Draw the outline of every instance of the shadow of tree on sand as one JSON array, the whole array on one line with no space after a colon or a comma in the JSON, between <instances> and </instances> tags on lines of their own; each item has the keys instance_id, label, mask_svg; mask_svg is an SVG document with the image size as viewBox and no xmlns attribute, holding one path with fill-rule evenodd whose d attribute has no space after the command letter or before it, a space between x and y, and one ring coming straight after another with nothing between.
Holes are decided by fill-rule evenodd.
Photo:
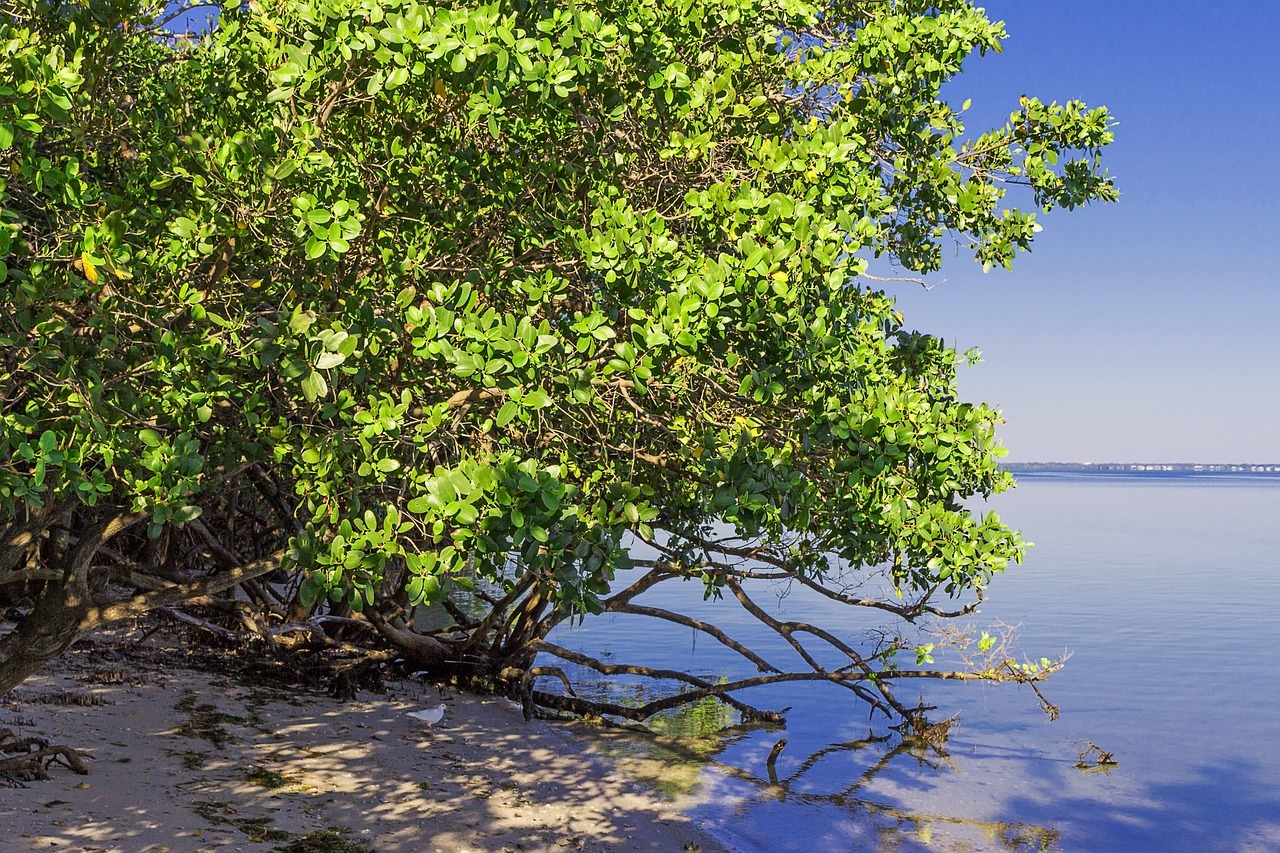
<instances>
[{"instance_id":1,"label":"shadow of tree on sand","mask_svg":"<svg viewBox=\"0 0 1280 853\"><path fill-rule=\"evenodd\" d=\"M279 850L309 834L333 829L361 849L381 851L472 851L563 850L678 851L688 844L715 849L693 826L546 724L524 722L519 709L501 700L447 694L409 682L392 684L387 695L361 694L361 701L341 703L327 697L258 687L191 670L129 668L102 684L101 667L77 667L74 659L33 680L8 700L0 717L21 723L24 731L57 732L60 740L95 747L88 778L55 771L53 780L7 790L0 797L0 821L6 841L25 849L128 851ZM29 700L54 690L90 690L104 701L96 707L43 705ZM444 724L430 729L406 713L445 702Z\"/></svg>"}]
</instances>

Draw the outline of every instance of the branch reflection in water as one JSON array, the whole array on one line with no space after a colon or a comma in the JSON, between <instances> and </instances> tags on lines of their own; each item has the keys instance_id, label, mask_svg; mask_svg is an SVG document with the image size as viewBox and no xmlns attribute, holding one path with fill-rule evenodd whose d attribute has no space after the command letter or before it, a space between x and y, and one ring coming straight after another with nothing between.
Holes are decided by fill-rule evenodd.
<instances>
[{"instance_id":1,"label":"branch reflection in water","mask_svg":"<svg viewBox=\"0 0 1280 853\"><path fill-rule=\"evenodd\" d=\"M986 821L904 808L860 795L882 773L905 764L936 774L961 772L946 746L947 726L933 738L868 732L867 737L822 746L779 774L778 764L786 765L786 738L776 741L766 758L739 766L719 760L720 752L769 727L757 724L729 725L728 709L711 699L650 721L650 728L630 724L602 725L598 722L566 721L565 727L586 737L628 773L696 812L700 804L715 800L717 809L729 822L771 803L787 803L794 808L836 809L860 828L858 835L874 842L874 849L897 849L903 842L930 845L937 833L950 841L962 842L965 837L982 842L984 848L1016 851L1057 849L1061 832L1053 826L1020 822ZM844 771L829 765L842 758L863 766L849 781L833 789L831 777ZM825 780L811 785L808 776L821 772Z\"/></svg>"}]
</instances>

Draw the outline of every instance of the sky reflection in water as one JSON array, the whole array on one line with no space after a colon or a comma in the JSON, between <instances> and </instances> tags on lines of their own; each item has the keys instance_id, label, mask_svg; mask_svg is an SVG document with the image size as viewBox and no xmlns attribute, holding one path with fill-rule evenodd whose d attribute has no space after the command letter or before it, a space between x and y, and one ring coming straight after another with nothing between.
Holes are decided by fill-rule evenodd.
<instances>
[{"instance_id":1,"label":"sky reflection in water","mask_svg":"<svg viewBox=\"0 0 1280 853\"><path fill-rule=\"evenodd\" d=\"M1016 492L998 498L993 507L1036 544L1024 565L997 579L977 624L1021 623L1021 647L1033 658L1071 652L1070 662L1044 688L1063 716L1049 723L1029 690L1012 685L898 684L898 698L913 703L918 696L959 717L945 756L867 738L886 734L843 689L819 685L778 685L745 694L759 708L791 707L786 731L754 730L702 748L715 756L691 792L695 819L743 850L808 851L856 849L1280 850L1280 661L1272 648L1280 603L1280 481L1139 478L1100 481L1086 477L1024 475ZM687 667L710 676L747 674L732 653L707 640L636 617L607 616L559 633L557 642L614 660ZM751 630L752 618L737 619L730 601L702 606L700 583L657 592L645 602L714 617L724 628L775 649L776 639ZM844 608L796 592L768 599L780 613L846 629L842 634L856 640L871 624L850 624ZM1075 765L1084 740L1115 754L1119 764L1107 772L1084 772ZM765 758L780 736L789 740L774 768L780 784L770 785ZM642 686L598 683L601 692L636 695Z\"/></svg>"}]
</instances>

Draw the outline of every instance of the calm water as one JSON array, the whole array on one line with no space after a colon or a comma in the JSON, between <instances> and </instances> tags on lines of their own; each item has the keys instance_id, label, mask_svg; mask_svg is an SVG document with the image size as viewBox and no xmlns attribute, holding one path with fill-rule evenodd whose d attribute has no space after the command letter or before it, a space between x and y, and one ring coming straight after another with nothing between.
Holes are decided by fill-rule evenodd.
<instances>
[{"instance_id":1,"label":"calm water","mask_svg":"<svg viewBox=\"0 0 1280 853\"><path fill-rule=\"evenodd\" d=\"M1036 545L1025 564L996 579L977 623L1021 623L1021 648L1034 658L1071 652L1070 662L1042 688L1063 714L1050 723L1027 688L1010 685L898 683L898 697L913 702L919 696L960 718L943 758L866 740L885 728L839 688L784 685L743 694L758 707L791 707L785 731L757 730L712 742L699 764L671 786L689 802L693 818L744 851L907 850L1280 850L1280 659L1276 647L1280 620L1280 480L1113 478L1022 475L1017 491L1000 497L994 507ZM729 652L676 626L664 629L645 619L611 615L559 633L557 641L613 660L683 667L712 676L749 674ZM758 589L757 600L786 615L833 626L853 640L875 625L864 615L800 593ZM701 604L700 584L688 584L637 599L710 618L751 638L751 622L731 601ZM1105 772L1078 769L1079 741L1090 741L1115 755L1118 765ZM769 785L764 758L781 736L789 741L776 766L779 785ZM640 695L639 684L596 683L600 693ZM755 634L757 650L785 659L776 638Z\"/></svg>"}]
</instances>

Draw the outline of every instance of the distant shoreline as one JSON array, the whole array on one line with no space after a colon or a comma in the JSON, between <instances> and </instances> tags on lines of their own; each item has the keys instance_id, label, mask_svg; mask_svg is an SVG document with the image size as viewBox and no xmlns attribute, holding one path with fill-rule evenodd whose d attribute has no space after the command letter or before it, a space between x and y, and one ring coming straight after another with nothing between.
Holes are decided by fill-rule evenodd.
<instances>
[{"instance_id":1,"label":"distant shoreline","mask_svg":"<svg viewBox=\"0 0 1280 853\"><path fill-rule=\"evenodd\" d=\"M1076 474L1114 476L1127 475L1219 476L1275 477L1280 479L1280 463L1110 463L1016 462L1001 464L1002 468L1014 474Z\"/></svg>"}]
</instances>

